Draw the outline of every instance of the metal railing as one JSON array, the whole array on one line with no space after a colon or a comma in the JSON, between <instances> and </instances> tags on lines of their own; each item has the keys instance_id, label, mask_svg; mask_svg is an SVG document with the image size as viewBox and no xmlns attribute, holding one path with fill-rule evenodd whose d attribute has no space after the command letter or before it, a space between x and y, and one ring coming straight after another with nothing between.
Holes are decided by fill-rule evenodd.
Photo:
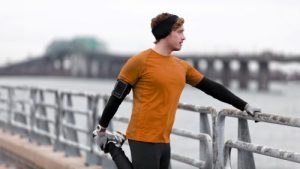
<instances>
[{"instance_id":1,"label":"metal railing","mask_svg":"<svg viewBox=\"0 0 300 169\"><path fill-rule=\"evenodd\" d=\"M0 127L5 130L15 132L40 144L48 144L53 145L55 151L61 151L65 152L66 156L81 156L84 152L87 165L102 165L107 164L107 159L110 159L107 155L99 152L93 142L91 134L102 111L98 109L100 103L106 104L110 96L106 95L74 91L62 91L51 89L45 89L33 87L16 87L0 85ZM219 112L210 107L202 107L189 104L180 103L177 109L188 111L199 114L200 126L200 132L194 132L176 128L172 128L172 134L186 138L194 139L199 141L199 159L193 158L172 152L171 159L202 169L231 169L231 149L234 148L238 150L238 168L249 169L256 169L253 153L256 153L298 163L300 163L300 154L296 152L291 152L261 145L251 143L248 121L249 120L295 127L300 127L300 119L275 115L271 114L261 113L254 117L249 116L247 113L235 110L228 109L224 109ZM237 141L228 140L226 142L224 138L225 128L225 117L233 117L238 119L238 137ZM129 118L115 115L112 120L128 124ZM132 99L126 98L125 101L131 103ZM211 119L211 124L209 121L209 116Z\"/></svg>"},{"instance_id":2,"label":"metal railing","mask_svg":"<svg viewBox=\"0 0 300 169\"><path fill-rule=\"evenodd\" d=\"M86 165L92 165L97 164L102 165L104 160L108 159L108 156L98 151L91 138L91 134L97 123L98 116L101 112L98 111L100 100L105 104L110 96L91 93L87 93L75 91L60 91L52 89L45 89L34 87L18 86L16 87L0 85L0 127L10 131L15 132L40 144L52 144L54 147L54 151L64 151L67 156L80 156L84 151L86 158ZM199 146L201 150L199 155L200 159L191 158L177 153L171 153L171 159L199 168L207 169L212 168L212 149L211 128L208 122L208 114L214 114L215 110L208 107L201 107L182 103L178 105L179 109L200 113L200 129L199 133L173 128L172 134L188 138L194 139L199 141ZM114 116L113 121L118 121L128 123L129 119L125 117ZM85 106L78 106L76 102L80 97L80 102L86 102ZM79 122L85 125L78 125L78 115L82 120ZM125 102L132 102L131 99L126 98ZM86 140L84 144L81 140L80 139Z\"/></svg>"},{"instance_id":3,"label":"metal railing","mask_svg":"<svg viewBox=\"0 0 300 169\"><path fill-rule=\"evenodd\" d=\"M223 109L219 112L217 116L213 117L216 124L214 130L216 136L214 142L214 152L215 168L220 168L231 169L231 149L234 148L238 150L238 155L237 168L250 169L255 169L255 163L253 153L255 153L271 157L273 157L298 163L300 163L300 153L295 152L291 152L270 147L263 145L259 145L251 143L251 139L247 120L257 121L261 123L270 123L300 128L300 119L264 113L260 113L253 117L247 115L247 113L234 110ZM226 117L231 117L238 118L238 140L236 141L229 140L224 143L224 126Z\"/></svg>"}]
</instances>

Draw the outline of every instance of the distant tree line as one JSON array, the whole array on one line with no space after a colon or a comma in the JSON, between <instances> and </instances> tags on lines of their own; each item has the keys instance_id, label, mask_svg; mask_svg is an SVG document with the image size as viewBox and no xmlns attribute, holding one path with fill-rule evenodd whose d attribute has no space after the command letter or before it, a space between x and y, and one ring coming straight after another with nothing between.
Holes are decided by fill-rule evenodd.
<instances>
[{"instance_id":1,"label":"distant tree line","mask_svg":"<svg viewBox=\"0 0 300 169\"><path fill-rule=\"evenodd\" d=\"M106 46L104 42L100 41L93 37L89 37L83 36L81 37L76 37L74 38L69 40L65 39L58 39L53 41L46 47L45 56L55 56L60 55L66 53L76 53L97 52L101 53L102 52L106 52L107 50Z\"/></svg>"}]
</instances>

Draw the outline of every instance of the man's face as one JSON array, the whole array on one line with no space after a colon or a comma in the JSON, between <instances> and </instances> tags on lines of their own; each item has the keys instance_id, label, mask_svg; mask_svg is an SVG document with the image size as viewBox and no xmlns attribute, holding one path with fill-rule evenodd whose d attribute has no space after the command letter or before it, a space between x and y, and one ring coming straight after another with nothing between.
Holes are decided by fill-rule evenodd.
<instances>
[{"instance_id":1,"label":"man's face","mask_svg":"<svg viewBox=\"0 0 300 169\"><path fill-rule=\"evenodd\" d=\"M168 45L172 51L179 51L181 49L183 42L185 39L184 33L184 29L183 26L182 26L177 29L172 31L171 32L166 38Z\"/></svg>"}]
</instances>

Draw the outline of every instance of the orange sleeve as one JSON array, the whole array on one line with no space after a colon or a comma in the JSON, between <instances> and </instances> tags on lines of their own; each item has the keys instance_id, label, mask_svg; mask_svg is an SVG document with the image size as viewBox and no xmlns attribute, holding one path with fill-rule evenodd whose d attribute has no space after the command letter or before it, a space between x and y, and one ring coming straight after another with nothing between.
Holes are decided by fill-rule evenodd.
<instances>
[{"instance_id":1,"label":"orange sleeve","mask_svg":"<svg viewBox=\"0 0 300 169\"><path fill-rule=\"evenodd\" d=\"M122 68L118 76L118 80L119 79L123 80L127 82L133 86L136 82L140 75L140 73L142 69L143 63L142 63L143 61L141 57L134 56L130 58L129 58Z\"/></svg>"},{"instance_id":2,"label":"orange sleeve","mask_svg":"<svg viewBox=\"0 0 300 169\"><path fill-rule=\"evenodd\" d=\"M191 84L189 85L195 86L203 79L204 75L197 70L192 66L190 64L186 63L187 65L186 81L186 83Z\"/></svg>"}]
</instances>

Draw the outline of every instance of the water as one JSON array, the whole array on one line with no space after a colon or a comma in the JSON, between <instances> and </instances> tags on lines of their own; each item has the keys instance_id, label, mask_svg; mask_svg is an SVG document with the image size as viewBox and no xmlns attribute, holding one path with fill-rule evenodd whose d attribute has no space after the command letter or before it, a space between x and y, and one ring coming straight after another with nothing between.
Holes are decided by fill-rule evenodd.
<instances>
[{"instance_id":1,"label":"water","mask_svg":"<svg viewBox=\"0 0 300 169\"><path fill-rule=\"evenodd\" d=\"M290 82L288 83L275 83L270 86L270 92L260 92L255 90L255 84L251 84L252 88L248 91L242 91L233 86L230 90L234 93L252 105L261 108L264 113L269 113L292 117L296 117L300 118L300 82ZM115 80L93 79L80 79L60 77L62 78L52 77L0 77L0 84L17 86L24 85L65 90L71 90L93 92L104 94L109 94L113 88ZM249 121L250 130L252 142L256 144L268 145L275 148L279 148L284 150L300 152L299 139L300 141L300 129L296 128L288 127L265 123L256 123ZM233 108L232 106L221 102L190 86L186 86L179 101L204 106L211 106L218 110L225 108ZM172 152L183 154L195 158L199 158L199 143L191 139L188 139L177 136L172 136L171 140ZM270 169L295 169L300 168L300 164L290 162L255 154L256 164L257 168ZM199 132L199 114L180 110L177 113L174 127ZM226 118L225 137L227 139L237 140L237 120L234 118ZM124 103L119 107L118 115L126 116L130 117L130 104ZM174 169L181 168L192 169L192 167L173 161L172 165ZM126 124L114 123L114 130L126 131ZM232 157L232 163L234 168L236 168L236 150L233 148ZM128 146L125 146L126 154L130 156Z\"/></svg>"}]
</instances>

